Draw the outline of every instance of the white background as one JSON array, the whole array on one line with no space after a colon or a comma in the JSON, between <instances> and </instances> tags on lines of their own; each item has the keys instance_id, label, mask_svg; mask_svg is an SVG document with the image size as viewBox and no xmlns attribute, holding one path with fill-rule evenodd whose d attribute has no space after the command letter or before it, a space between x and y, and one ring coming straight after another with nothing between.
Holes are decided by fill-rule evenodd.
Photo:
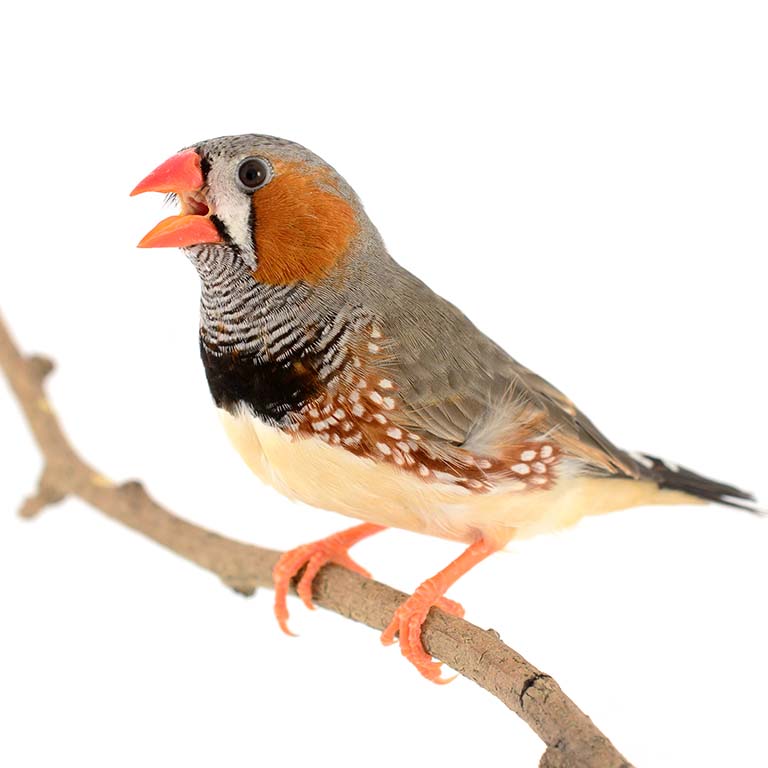
<instances>
[{"instance_id":1,"label":"white background","mask_svg":"<svg viewBox=\"0 0 768 768\"><path fill-rule=\"evenodd\" d=\"M133 244L165 214L160 196L127 197L134 184L176 149L222 133L264 132L299 140L330 161L357 189L395 257L456 303L516 357L563 388L617 443L657 453L768 496L765 333L768 177L768 25L763 2L665 2L387 4L295 3L16 4L4 11L0 306L25 350L49 353L60 363L50 393L74 442L103 472L117 479L140 477L158 498L186 518L247 541L286 549L347 526L339 516L289 503L251 477L227 443L211 406L197 352L197 276L178 251L137 251ZM146 766L367 765L536 765L543 746L521 721L468 681L431 686L367 628L290 603L297 640L281 635L272 617L270 590L245 601L206 574L73 500L26 524L13 513L36 479L40 459L5 385L0 386L0 765ZM558 535L520 543L481 566L452 590L472 621L490 627L558 681L637 766L765 765L767 522L726 508L643 508L588 521ZM355 554L382 580L408 590L459 554L459 545L392 531L361 545Z\"/></svg>"}]
</instances>

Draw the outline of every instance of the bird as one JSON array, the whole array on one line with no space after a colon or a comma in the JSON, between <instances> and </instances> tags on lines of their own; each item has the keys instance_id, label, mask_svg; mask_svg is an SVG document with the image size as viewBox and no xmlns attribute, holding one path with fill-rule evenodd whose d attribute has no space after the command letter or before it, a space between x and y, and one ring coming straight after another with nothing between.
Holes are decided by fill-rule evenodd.
<instances>
[{"instance_id":1,"label":"bird","mask_svg":"<svg viewBox=\"0 0 768 768\"><path fill-rule=\"evenodd\" d=\"M175 153L147 176L130 193L161 192L180 204L180 214L165 218L140 241L139 248L180 247L196 269L201 283L199 349L210 393L232 444L255 475L288 497L356 519L356 526L286 552L274 566L275 614L280 627L289 634L287 594L298 574L297 595L312 609L312 581L324 564L333 563L369 575L348 553L353 544L392 527L457 541L467 546L459 557L422 583L398 608L380 638L387 645L398 640L403 656L427 679L440 684L449 681L421 643L422 626L432 606L462 617L464 609L445 594L461 576L512 541L572 525L585 516L649 504L719 503L759 513L754 495L657 457L618 448L559 389L520 363L482 332L458 309L394 260L354 190L332 166L298 143L268 135L248 134L204 140Z\"/></svg>"}]
</instances>

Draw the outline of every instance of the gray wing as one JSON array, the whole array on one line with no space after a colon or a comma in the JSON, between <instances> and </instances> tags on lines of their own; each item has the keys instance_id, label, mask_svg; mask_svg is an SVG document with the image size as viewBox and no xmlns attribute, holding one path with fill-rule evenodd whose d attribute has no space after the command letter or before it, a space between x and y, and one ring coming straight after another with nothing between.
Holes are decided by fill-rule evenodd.
<instances>
[{"instance_id":1,"label":"gray wing","mask_svg":"<svg viewBox=\"0 0 768 768\"><path fill-rule=\"evenodd\" d=\"M432 442L465 449L489 456L507 446L546 436L556 442L565 453L583 461L587 468L602 473L637 477L643 472L635 460L612 444L570 400L548 382L517 362L473 325L457 308L437 295L415 278L405 272L410 279L397 286L399 293L381 315L386 337L392 340L391 368L403 405L403 426L427 435Z\"/></svg>"}]
</instances>

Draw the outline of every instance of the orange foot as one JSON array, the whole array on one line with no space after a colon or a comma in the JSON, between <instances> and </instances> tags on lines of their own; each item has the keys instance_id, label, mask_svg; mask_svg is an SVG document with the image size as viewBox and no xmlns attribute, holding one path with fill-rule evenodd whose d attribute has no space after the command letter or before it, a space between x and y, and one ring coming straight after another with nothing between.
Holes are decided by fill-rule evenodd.
<instances>
[{"instance_id":1,"label":"orange foot","mask_svg":"<svg viewBox=\"0 0 768 768\"><path fill-rule=\"evenodd\" d=\"M431 579L418 587L414 594L398 607L391 622L381 635L381 642L385 645L392 645L398 632L401 652L418 670L427 679L439 684L444 684L453 680L455 676L444 679L441 675L441 663L432 660L432 658L424 649L421 638L421 628L430 610L434 606L452 615L463 617L464 609L460 604L439 595Z\"/></svg>"},{"instance_id":2,"label":"orange foot","mask_svg":"<svg viewBox=\"0 0 768 768\"><path fill-rule=\"evenodd\" d=\"M289 614L287 607L287 595L292 580L301 569L306 567L297 586L297 594L309 609L315 609L312 600L312 586L314 579L321 568L330 561L368 577L370 574L349 556L348 549L360 540L386 529L382 526L366 523L299 547L283 554L273 569L273 578L275 589L275 598L274 611L280 627L286 634L293 635L287 625Z\"/></svg>"},{"instance_id":3,"label":"orange foot","mask_svg":"<svg viewBox=\"0 0 768 768\"><path fill-rule=\"evenodd\" d=\"M401 652L427 680L443 685L456 677L445 678L441 676L441 663L435 661L424 649L421 636L423 624L431 607L434 606L450 614L463 617L464 613L461 605L444 597L445 591L475 565L498 549L482 539L469 547L463 554L435 576L422 583L410 597L398 607L390 623L381 635L381 641L386 645L393 644L396 632L399 636Z\"/></svg>"}]
</instances>

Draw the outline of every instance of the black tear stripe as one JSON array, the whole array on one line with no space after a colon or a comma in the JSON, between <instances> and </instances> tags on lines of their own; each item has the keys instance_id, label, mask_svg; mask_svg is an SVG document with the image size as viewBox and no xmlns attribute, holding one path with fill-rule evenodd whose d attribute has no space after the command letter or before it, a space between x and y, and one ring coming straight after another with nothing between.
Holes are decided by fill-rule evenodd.
<instances>
[{"instance_id":1,"label":"black tear stripe","mask_svg":"<svg viewBox=\"0 0 768 768\"><path fill-rule=\"evenodd\" d=\"M240 404L248 406L255 416L268 423L278 425L287 423L291 414L298 412L321 393L323 386L317 374L313 355L304 355L282 362L271 361L252 355L233 352L214 352L200 339L200 351L210 391L217 406L234 414Z\"/></svg>"},{"instance_id":2,"label":"black tear stripe","mask_svg":"<svg viewBox=\"0 0 768 768\"><path fill-rule=\"evenodd\" d=\"M214 225L218 233L226 244L235 247L224 223L217 215L211 215L209 218Z\"/></svg>"},{"instance_id":3,"label":"black tear stripe","mask_svg":"<svg viewBox=\"0 0 768 768\"><path fill-rule=\"evenodd\" d=\"M207 178L211 168L211 164L209 159L204 155L201 154L198 149L198 154L200 154L201 159L200 163L201 171L203 175L204 182L207 182Z\"/></svg>"}]
</instances>

